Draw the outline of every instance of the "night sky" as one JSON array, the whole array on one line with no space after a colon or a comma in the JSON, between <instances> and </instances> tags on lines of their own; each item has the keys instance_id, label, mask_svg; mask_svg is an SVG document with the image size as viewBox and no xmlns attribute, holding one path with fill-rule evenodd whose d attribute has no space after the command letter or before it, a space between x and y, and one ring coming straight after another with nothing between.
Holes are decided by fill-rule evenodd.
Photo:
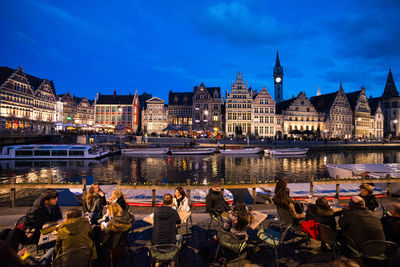
<instances>
[{"instance_id":1,"label":"night sky","mask_svg":"<svg viewBox=\"0 0 400 267\"><path fill-rule=\"evenodd\" d=\"M284 98L287 99L303 90L309 96L315 95L319 86L322 93L337 91L341 81L345 92L357 91L364 84L368 95L381 96L389 69L391 67L396 84L400 87L400 0L324 1L157 1L73 1L13 0L0 2L1 65L15 68L22 65L24 72L43 78L54 80L58 95L67 91L78 96L95 97L95 93L112 94L114 90L121 94L127 94L137 89L139 93L147 92L167 100L169 90L180 91L192 91L194 86L204 82L206 86L219 86L224 92L229 89L237 71L243 72L243 76L254 89L260 90L263 84L273 96L272 70L278 49L284 70Z\"/></svg>"}]
</instances>

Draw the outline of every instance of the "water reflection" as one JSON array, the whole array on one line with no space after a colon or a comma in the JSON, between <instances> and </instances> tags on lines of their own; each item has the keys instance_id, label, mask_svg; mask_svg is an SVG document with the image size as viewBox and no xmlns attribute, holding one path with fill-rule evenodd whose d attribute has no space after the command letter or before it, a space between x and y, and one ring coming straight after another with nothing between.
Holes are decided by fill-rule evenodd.
<instances>
[{"instance_id":1,"label":"water reflection","mask_svg":"<svg viewBox=\"0 0 400 267\"><path fill-rule=\"evenodd\" d=\"M123 183L142 183L148 181L161 181L171 183L185 183L187 178L199 183L207 182L223 178L227 182L270 180L281 177L286 176L290 182L307 182L313 177L327 177L328 175L325 164L330 163L338 164L349 163L387 163L400 162L400 152L394 151L364 152L352 152L346 151L341 153L313 153L305 157L282 158L259 155L242 156L222 155L200 156L169 156L147 157L129 157L117 156L99 161L0 161L0 180L5 181L12 177L17 178L17 182L46 182L50 176L55 181L79 181L83 176L92 177L97 181L104 183L114 183L121 179Z\"/></svg>"}]
</instances>

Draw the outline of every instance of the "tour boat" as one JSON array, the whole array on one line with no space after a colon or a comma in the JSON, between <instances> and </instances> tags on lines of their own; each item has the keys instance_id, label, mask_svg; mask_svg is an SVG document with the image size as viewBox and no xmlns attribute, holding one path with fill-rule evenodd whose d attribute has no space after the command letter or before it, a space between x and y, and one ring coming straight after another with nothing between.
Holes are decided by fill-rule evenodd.
<instances>
[{"instance_id":1,"label":"tour boat","mask_svg":"<svg viewBox=\"0 0 400 267\"><path fill-rule=\"evenodd\" d=\"M0 157L1 160L20 159L94 159L104 157L110 153L105 148L95 147L88 145L16 145L14 146L7 146L3 148Z\"/></svg>"},{"instance_id":2,"label":"tour boat","mask_svg":"<svg viewBox=\"0 0 400 267\"><path fill-rule=\"evenodd\" d=\"M215 152L215 149L213 148L186 148L188 149L182 148L184 149L171 149L170 151L172 155L202 155L211 154Z\"/></svg>"},{"instance_id":3,"label":"tour boat","mask_svg":"<svg viewBox=\"0 0 400 267\"><path fill-rule=\"evenodd\" d=\"M281 149L266 149L264 153L276 156L287 156L300 155L304 155L307 153L309 149L307 148L285 148Z\"/></svg>"},{"instance_id":4,"label":"tour boat","mask_svg":"<svg viewBox=\"0 0 400 267\"><path fill-rule=\"evenodd\" d=\"M42 168L66 168L66 169L94 167L95 165L103 163L109 159L107 158L102 158L100 159L22 159L0 160L0 169L6 170L11 169L21 169Z\"/></svg>"},{"instance_id":5,"label":"tour boat","mask_svg":"<svg viewBox=\"0 0 400 267\"><path fill-rule=\"evenodd\" d=\"M360 176L366 174L371 177L378 178L385 178L389 175L392 177L400 177L400 163L392 163L388 164L342 164L338 165L334 164L326 164L326 166L330 176L334 178L350 178Z\"/></svg>"},{"instance_id":6,"label":"tour boat","mask_svg":"<svg viewBox=\"0 0 400 267\"><path fill-rule=\"evenodd\" d=\"M247 148L243 149L224 149L226 150L220 149L219 152L220 153L224 155L243 155L254 154L258 154L262 152L262 149L258 148Z\"/></svg>"},{"instance_id":7,"label":"tour boat","mask_svg":"<svg viewBox=\"0 0 400 267\"><path fill-rule=\"evenodd\" d=\"M161 155L166 154L170 151L169 150L168 148L136 148L132 149L124 149L121 151L123 155L133 155L137 156L154 155Z\"/></svg>"}]
</instances>

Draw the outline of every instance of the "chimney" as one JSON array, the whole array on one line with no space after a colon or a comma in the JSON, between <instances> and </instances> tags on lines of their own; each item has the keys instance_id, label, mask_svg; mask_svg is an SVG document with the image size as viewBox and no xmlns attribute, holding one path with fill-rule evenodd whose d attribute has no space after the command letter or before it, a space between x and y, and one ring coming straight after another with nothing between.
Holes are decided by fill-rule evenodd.
<instances>
[{"instance_id":1,"label":"chimney","mask_svg":"<svg viewBox=\"0 0 400 267\"><path fill-rule=\"evenodd\" d=\"M113 94L115 98L116 94L116 90L114 90L114 94Z\"/></svg>"}]
</instances>

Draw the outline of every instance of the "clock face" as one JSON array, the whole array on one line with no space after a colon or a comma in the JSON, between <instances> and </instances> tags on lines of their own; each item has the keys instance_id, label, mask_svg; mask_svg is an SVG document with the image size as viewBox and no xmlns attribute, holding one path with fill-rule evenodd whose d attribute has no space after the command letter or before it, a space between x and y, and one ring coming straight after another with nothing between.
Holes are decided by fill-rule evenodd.
<instances>
[{"instance_id":1,"label":"clock face","mask_svg":"<svg viewBox=\"0 0 400 267\"><path fill-rule=\"evenodd\" d=\"M278 77L274 80L278 83L282 82L281 81L281 78L279 77Z\"/></svg>"}]
</instances>

